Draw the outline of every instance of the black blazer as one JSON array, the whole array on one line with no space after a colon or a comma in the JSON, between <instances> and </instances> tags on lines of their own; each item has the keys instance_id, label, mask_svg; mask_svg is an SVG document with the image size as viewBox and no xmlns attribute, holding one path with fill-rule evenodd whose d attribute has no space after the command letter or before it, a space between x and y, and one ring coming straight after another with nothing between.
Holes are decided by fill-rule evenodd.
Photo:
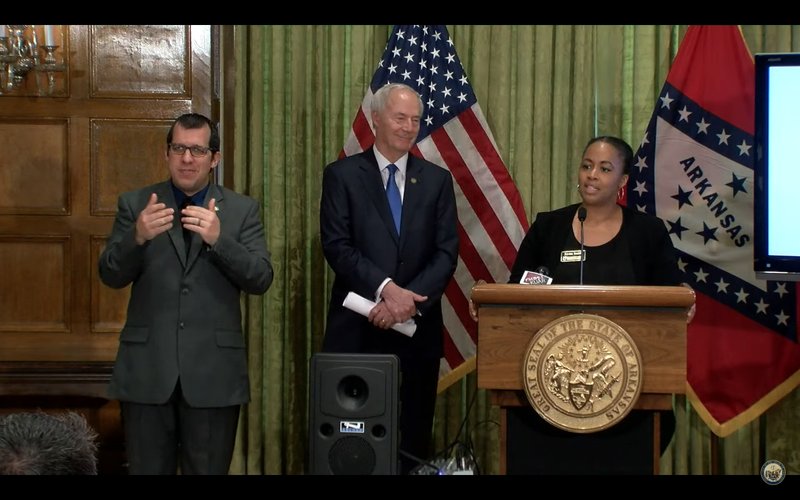
<instances>
[{"instance_id":1,"label":"black blazer","mask_svg":"<svg viewBox=\"0 0 800 500\"><path fill-rule=\"evenodd\" d=\"M674 247L662 220L654 216L635 211L623 206L623 224L629 237L630 253L636 281L629 285L678 285L683 281L676 260ZM572 221L580 204L575 204L552 211L538 213L521 244L508 283L518 283L525 270L534 270L540 266L546 266L553 274L560 263L560 255L569 232L572 228Z\"/></svg>"},{"instance_id":2,"label":"black blazer","mask_svg":"<svg viewBox=\"0 0 800 500\"><path fill-rule=\"evenodd\" d=\"M120 344L109 389L110 396L118 400L148 404L163 404L169 399L179 376L184 397L193 407L215 407L236 405L249 401L249 382L240 308L241 292L263 294L273 280L273 270L269 259L259 205L255 200L214 184L210 186L203 205L207 207L210 199L215 198L222 231L214 247L209 247L195 234L187 259L180 220L170 181L120 195L113 229L99 261L99 276L108 287L119 288L132 284L126 322L120 336ZM135 241L135 224L151 193L156 193L159 201L176 210L172 229L139 246Z\"/></svg>"},{"instance_id":3,"label":"black blazer","mask_svg":"<svg viewBox=\"0 0 800 500\"><path fill-rule=\"evenodd\" d=\"M452 176L448 171L426 160L410 155L407 166L400 237L396 233L375 154L371 148L364 152L329 164L324 170L320 217L322 248L328 263L336 274L332 290L323 350L330 352L394 352L411 349L418 354L439 358L443 353L441 297L456 268L458 248L457 217ZM393 330L384 331L373 327L366 318L343 307L342 303L348 292L354 292L371 300L381 283L389 276L401 287L429 297L426 302L418 304L417 331L411 339Z\"/></svg>"}]
</instances>

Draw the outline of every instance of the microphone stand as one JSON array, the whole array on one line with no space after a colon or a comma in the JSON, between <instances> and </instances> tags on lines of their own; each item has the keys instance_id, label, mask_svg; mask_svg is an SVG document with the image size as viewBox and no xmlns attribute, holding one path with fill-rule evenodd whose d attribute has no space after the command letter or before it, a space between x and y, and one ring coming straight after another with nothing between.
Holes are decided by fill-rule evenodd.
<instances>
[{"instance_id":1,"label":"microphone stand","mask_svg":"<svg viewBox=\"0 0 800 500\"><path fill-rule=\"evenodd\" d=\"M584 222L586 218L587 214L586 208L582 206L578 208L577 214L580 224L580 266L579 281L579 285L583 285L583 275L585 255L584 242Z\"/></svg>"}]
</instances>

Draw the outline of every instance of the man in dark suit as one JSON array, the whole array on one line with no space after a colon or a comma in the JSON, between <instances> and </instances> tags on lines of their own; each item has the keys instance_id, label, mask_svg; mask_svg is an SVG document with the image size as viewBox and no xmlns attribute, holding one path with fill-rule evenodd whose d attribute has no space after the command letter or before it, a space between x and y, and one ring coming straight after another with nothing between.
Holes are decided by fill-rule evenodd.
<instances>
[{"instance_id":1,"label":"man in dark suit","mask_svg":"<svg viewBox=\"0 0 800 500\"><path fill-rule=\"evenodd\" d=\"M167 135L166 158L171 180L120 195L114 227L99 261L99 274L105 284L116 289L132 284L130 300L109 390L111 398L120 399L130 474L176 474L178 463L182 474L227 474L232 457L240 405L249 402L249 382L240 308L240 293L264 294L274 278L257 201L210 182L210 173L220 161L220 139L216 126L205 116L186 113L177 119Z\"/></svg>"},{"instance_id":2,"label":"man in dark suit","mask_svg":"<svg viewBox=\"0 0 800 500\"><path fill-rule=\"evenodd\" d=\"M323 348L325 352L394 354L399 357L401 372L400 403L400 430L401 472L407 473L416 463L408 454L425 459L429 454L440 358L443 352L443 326L441 297L456 268L458 247L457 218L452 177L448 171L432 163L409 154L417 139L423 107L420 97L412 88L401 84L390 84L379 89L373 97L371 114L375 135L374 146L360 154L332 163L324 170L320 220L323 251L335 275ZM345 308L342 304L349 291L378 302L366 318ZM411 318L416 322L416 333L410 338L391 329L393 323L401 323Z\"/></svg>"}]
</instances>

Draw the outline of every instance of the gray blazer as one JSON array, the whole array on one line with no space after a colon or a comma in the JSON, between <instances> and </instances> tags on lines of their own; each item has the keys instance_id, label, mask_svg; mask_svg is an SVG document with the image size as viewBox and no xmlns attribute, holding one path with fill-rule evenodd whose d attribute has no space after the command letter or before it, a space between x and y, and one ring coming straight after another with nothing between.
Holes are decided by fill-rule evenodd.
<instances>
[{"instance_id":1,"label":"gray blazer","mask_svg":"<svg viewBox=\"0 0 800 500\"><path fill-rule=\"evenodd\" d=\"M115 289L132 284L126 322L120 336L120 343L108 394L118 400L148 404L162 404L167 402L179 377L184 397L192 407L213 407L238 405L249 401L249 382L240 308L240 293L263 294L272 282L273 275L258 203L253 199L214 184L210 186L203 205L215 198L221 229L220 238L211 248L195 233L187 258L177 208L170 182L167 181L120 195L114 227L99 261L99 274L103 283ZM176 218L171 229L139 247L135 241L135 224L151 193L156 193L159 201L176 210Z\"/></svg>"}]
</instances>

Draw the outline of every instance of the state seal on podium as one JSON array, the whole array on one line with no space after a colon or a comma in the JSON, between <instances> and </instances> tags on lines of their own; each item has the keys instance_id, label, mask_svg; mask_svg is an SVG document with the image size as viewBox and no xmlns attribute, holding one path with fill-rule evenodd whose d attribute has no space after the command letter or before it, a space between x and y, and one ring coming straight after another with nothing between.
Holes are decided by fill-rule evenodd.
<instances>
[{"instance_id":1,"label":"state seal on podium","mask_svg":"<svg viewBox=\"0 0 800 500\"><path fill-rule=\"evenodd\" d=\"M642 389L642 357L632 338L621 326L601 316L589 314L572 314L557 319L542 327L531 339L524 353L523 370L524 391L530 404L539 415L554 426L574 433L592 433L611 427L622 420L635 405Z\"/></svg>"}]
</instances>

